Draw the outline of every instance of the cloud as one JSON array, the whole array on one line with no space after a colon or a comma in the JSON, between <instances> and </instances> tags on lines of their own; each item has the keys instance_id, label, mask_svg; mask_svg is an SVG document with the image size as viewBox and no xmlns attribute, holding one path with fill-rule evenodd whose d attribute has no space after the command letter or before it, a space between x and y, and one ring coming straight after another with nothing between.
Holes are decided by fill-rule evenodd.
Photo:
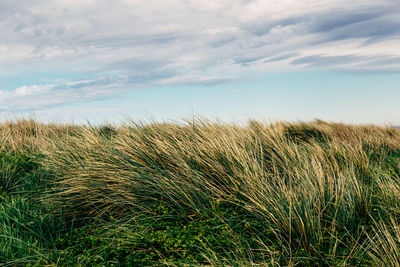
<instances>
[{"instance_id":1,"label":"cloud","mask_svg":"<svg viewBox=\"0 0 400 267\"><path fill-rule=\"evenodd\" d=\"M160 73L158 77L154 74L148 76L132 75L125 75L97 77L95 79L83 80L79 80L58 85L52 84L41 85L21 86L10 92L0 91L0 105L2 110L7 110L13 112L28 112L62 105L108 98L115 96L121 93L128 92L130 88L145 88L151 86L183 86L204 85L206 86L218 84L239 82L241 80L228 77L214 76L201 76L194 74L179 75L164 73Z\"/></svg>"},{"instance_id":2,"label":"cloud","mask_svg":"<svg viewBox=\"0 0 400 267\"><path fill-rule=\"evenodd\" d=\"M235 1L227 0L214 1L184 0L157 1L121 0L110 1L102 0L40 0L30 3L20 0L2 0L0 4L0 30L2 37L0 48L0 71L5 75L14 75L40 69L46 83L33 85L22 85L18 88L10 88L0 96L0 106L17 110L34 109L121 94L132 90L167 84L178 84L182 85L228 83L241 80L241 75L257 70L263 72L280 70L307 69L319 69L341 71L400 71L400 7L397 0L356 0L351 2L343 0L270 0ZM66 80L61 84L45 74L54 69L67 73L80 73L91 78Z\"/></svg>"},{"instance_id":3,"label":"cloud","mask_svg":"<svg viewBox=\"0 0 400 267\"><path fill-rule=\"evenodd\" d=\"M350 55L338 56L326 56L314 55L316 56L311 56L301 57L296 59L291 62L291 64L297 65L298 64L304 64L310 66L319 67L326 66L330 67L338 65L348 65L348 64L353 62L357 62L363 59L362 57Z\"/></svg>"},{"instance_id":4,"label":"cloud","mask_svg":"<svg viewBox=\"0 0 400 267\"><path fill-rule=\"evenodd\" d=\"M54 88L54 85L31 85L29 86L22 86L17 88L13 91L10 92L6 91L0 91L0 100L2 100L21 97L34 95L37 94L42 94Z\"/></svg>"},{"instance_id":5,"label":"cloud","mask_svg":"<svg viewBox=\"0 0 400 267\"><path fill-rule=\"evenodd\" d=\"M14 95L18 97L23 96L32 95L38 93L43 93L49 91L52 87L53 89L53 85L34 85L30 86L26 86L18 87L15 91Z\"/></svg>"}]
</instances>

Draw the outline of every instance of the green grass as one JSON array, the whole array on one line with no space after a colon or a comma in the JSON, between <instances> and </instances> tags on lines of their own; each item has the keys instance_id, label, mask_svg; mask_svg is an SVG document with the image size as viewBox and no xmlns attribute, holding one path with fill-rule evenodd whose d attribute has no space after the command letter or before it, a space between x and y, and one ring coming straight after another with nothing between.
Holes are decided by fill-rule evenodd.
<instances>
[{"instance_id":1,"label":"green grass","mask_svg":"<svg viewBox=\"0 0 400 267\"><path fill-rule=\"evenodd\" d=\"M0 262L11 264L23 264L43 258L48 259L51 255L55 253L54 241L57 236L61 222L54 216L50 213L40 209L31 202L26 199L19 197L1 198L0 201Z\"/></svg>"},{"instance_id":2,"label":"green grass","mask_svg":"<svg viewBox=\"0 0 400 267\"><path fill-rule=\"evenodd\" d=\"M66 125L43 125L34 121L19 121L0 125L0 133L3 138L0 148L0 265L61 266L226 265L241 266L246 265L355 266L400 266L400 131L389 127L357 126L322 122L265 124L253 120L246 126L218 124L201 121L184 125L170 124L143 124L128 123L122 126L81 127Z\"/></svg>"}]
</instances>

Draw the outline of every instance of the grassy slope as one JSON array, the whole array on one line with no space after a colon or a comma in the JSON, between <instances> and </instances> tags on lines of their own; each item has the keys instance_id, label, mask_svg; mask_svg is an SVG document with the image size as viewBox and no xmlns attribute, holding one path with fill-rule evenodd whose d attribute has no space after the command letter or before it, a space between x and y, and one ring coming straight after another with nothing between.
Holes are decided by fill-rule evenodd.
<instances>
[{"instance_id":1,"label":"grassy slope","mask_svg":"<svg viewBox=\"0 0 400 267\"><path fill-rule=\"evenodd\" d=\"M247 127L199 122L180 126L171 124L138 125L134 123L117 128L106 126L95 128L40 124L32 120L0 124L0 265L37 265L56 264L61 266L90 265L181 265L185 264L276 265L371 265L400 266L400 130L370 126L350 126L317 121L310 123L278 123L270 125L252 121Z\"/></svg>"}]
</instances>

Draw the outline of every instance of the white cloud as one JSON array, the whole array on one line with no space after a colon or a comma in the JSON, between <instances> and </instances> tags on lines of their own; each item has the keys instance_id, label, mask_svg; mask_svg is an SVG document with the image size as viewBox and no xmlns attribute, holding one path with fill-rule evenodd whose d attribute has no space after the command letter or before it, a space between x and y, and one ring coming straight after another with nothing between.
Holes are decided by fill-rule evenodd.
<instances>
[{"instance_id":1,"label":"white cloud","mask_svg":"<svg viewBox=\"0 0 400 267\"><path fill-rule=\"evenodd\" d=\"M48 91L54 87L53 85L32 85L30 86L22 86L15 89L14 95L17 97L30 95L37 94L41 94Z\"/></svg>"},{"instance_id":2,"label":"white cloud","mask_svg":"<svg viewBox=\"0 0 400 267\"><path fill-rule=\"evenodd\" d=\"M49 102L49 94L55 86L48 84L46 85L37 85L23 86L19 87L12 91L0 91L0 110L19 110L28 109L32 107L41 107L40 101Z\"/></svg>"}]
</instances>

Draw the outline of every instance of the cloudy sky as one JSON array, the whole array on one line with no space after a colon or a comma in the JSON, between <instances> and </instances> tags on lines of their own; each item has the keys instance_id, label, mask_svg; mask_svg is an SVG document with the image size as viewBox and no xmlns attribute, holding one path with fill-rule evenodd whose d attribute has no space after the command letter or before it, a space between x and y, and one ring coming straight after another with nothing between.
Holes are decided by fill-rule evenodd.
<instances>
[{"instance_id":1,"label":"cloudy sky","mask_svg":"<svg viewBox=\"0 0 400 267\"><path fill-rule=\"evenodd\" d=\"M400 6L397 0L167 0L35 0L0 0L0 117L33 116L39 119L81 122L89 121L96 122L123 120L127 115L133 119L177 120L195 115L227 121L238 121L252 118L294 120L310 120L316 118L328 120L361 123L367 122L400 124Z\"/></svg>"}]
</instances>

